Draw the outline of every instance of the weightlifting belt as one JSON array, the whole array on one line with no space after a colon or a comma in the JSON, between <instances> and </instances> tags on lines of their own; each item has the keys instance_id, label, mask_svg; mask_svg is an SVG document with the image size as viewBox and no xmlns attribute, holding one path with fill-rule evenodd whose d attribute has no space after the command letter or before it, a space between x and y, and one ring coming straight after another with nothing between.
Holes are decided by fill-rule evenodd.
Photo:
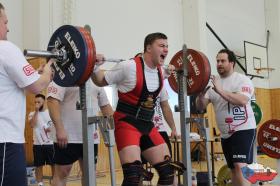
<instances>
[{"instance_id":1,"label":"weightlifting belt","mask_svg":"<svg viewBox=\"0 0 280 186\"><path fill-rule=\"evenodd\" d=\"M141 120L147 122L151 122L153 118L154 114L154 109L148 109L141 106L129 105L131 104L125 103L119 100L117 106L116 110L118 111L134 117L137 120Z\"/></svg>"}]
</instances>

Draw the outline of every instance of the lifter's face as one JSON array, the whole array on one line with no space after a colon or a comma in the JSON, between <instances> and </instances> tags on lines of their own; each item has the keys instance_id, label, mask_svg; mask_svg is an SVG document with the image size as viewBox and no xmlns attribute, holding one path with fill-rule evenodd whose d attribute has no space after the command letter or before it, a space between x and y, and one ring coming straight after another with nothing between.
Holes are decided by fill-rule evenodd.
<instances>
[{"instance_id":1,"label":"lifter's face","mask_svg":"<svg viewBox=\"0 0 280 186\"><path fill-rule=\"evenodd\" d=\"M6 10L0 9L0 40L7 40L7 34L9 31L8 27L7 23L8 25L8 21L5 11Z\"/></svg>"},{"instance_id":2,"label":"lifter's face","mask_svg":"<svg viewBox=\"0 0 280 186\"><path fill-rule=\"evenodd\" d=\"M165 64L164 63L164 61L168 53L168 43L166 39L158 39L154 41L153 44L149 45L147 48L147 52L149 52L151 56L153 63L154 66L161 65Z\"/></svg>"}]
</instances>

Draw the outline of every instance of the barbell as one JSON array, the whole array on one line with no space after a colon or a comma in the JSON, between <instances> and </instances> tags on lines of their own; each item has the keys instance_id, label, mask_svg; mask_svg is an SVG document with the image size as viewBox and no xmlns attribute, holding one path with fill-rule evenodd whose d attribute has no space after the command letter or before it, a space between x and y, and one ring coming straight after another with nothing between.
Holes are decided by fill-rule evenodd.
<instances>
[{"instance_id":1,"label":"barbell","mask_svg":"<svg viewBox=\"0 0 280 186\"><path fill-rule=\"evenodd\" d=\"M54 58L55 60L52 66L55 72L53 81L57 84L64 87L79 86L85 83L89 79L94 67L96 59L96 50L94 41L90 33L90 31L86 26L85 28L71 25L63 25L56 30L51 37L46 51L32 50L24 50L24 56ZM189 62L187 66L188 73L187 78L187 92L189 95L201 92L205 87L209 81L211 68L208 59L203 53L193 49L188 49L187 52L188 53L187 57ZM177 71L182 71L183 65L183 52L179 51L172 57L170 64L174 65L177 70L170 75L168 79L170 85L173 90L177 92L178 88L177 75ZM104 61L114 62L118 63L119 62L125 61L125 59L116 59L108 58Z\"/></svg>"},{"instance_id":2,"label":"barbell","mask_svg":"<svg viewBox=\"0 0 280 186\"><path fill-rule=\"evenodd\" d=\"M54 58L55 62L51 65L54 71L54 76L53 81L57 84L64 87L79 86L86 82L90 76L94 67L96 59L96 55L95 46L94 42L89 32L85 28L81 27L77 27L69 25L65 25L58 28L53 34L50 39L48 44L47 51L24 50L24 55L27 56L37 57Z\"/></svg>"}]
</instances>

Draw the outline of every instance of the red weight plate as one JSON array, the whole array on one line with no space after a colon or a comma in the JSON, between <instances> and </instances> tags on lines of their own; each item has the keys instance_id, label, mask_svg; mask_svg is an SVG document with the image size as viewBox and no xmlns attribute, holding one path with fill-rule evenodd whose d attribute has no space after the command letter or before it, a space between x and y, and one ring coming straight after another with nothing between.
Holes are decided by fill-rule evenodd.
<instances>
[{"instance_id":1,"label":"red weight plate","mask_svg":"<svg viewBox=\"0 0 280 186\"><path fill-rule=\"evenodd\" d=\"M280 158L280 120L274 119L270 120L269 120L262 124L258 130L258 133L257 138L258 144L263 152L270 157L278 159Z\"/></svg>"},{"instance_id":2,"label":"red weight plate","mask_svg":"<svg viewBox=\"0 0 280 186\"><path fill-rule=\"evenodd\" d=\"M88 31L81 27L79 27L79 30L83 36L84 40L85 39L87 47L87 52L85 52L89 55L87 55L88 59L87 62L87 66L85 70L85 72L83 76L77 83L78 84L83 84L89 77L92 72L94 66L95 60L92 58L95 57L95 53L94 55L92 54L96 51L93 50L93 45L91 41L90 43L90 37L91 39L90 33L89 35Z\"/></svg>"},{"instance_id":3,"label":"red weight plate","mask_svg":"<svg viewBox=\"0 0 280 186\"><path fill-rule=\"evenodd\" d=\"M91 36L91 35L86 29L81 27L81 30L80 30L84 35L84 37L86 41L88 46L89 46L90 50L88 50L89 56L88 58L89 62L93 65L92 69L94 67L96 59L96 54L95 45L92 37Z\"/></svg>"},{"instance_id":4,"label":"red weight plate","mask_svg":"<svg viewBox=\"0 0 280 186\"><path fill-rule=\"evenodd\" d=\"M93 39L90 34L87 30L81 27L79 27L79 30L81 33L86 42L87 47L86 51L88 58L87 63L87 67L86 67L83 75L77 83L79 85L80 85L86 82L89 78L93 70L96 59L96 52L95 45Z\"/></svg>"},{"instance_id":5,"label":"red weight plate","mask_svg":"<svg viewBox=\"0 0 280 186\"><path fill-rule=\"evenodd\" d=\"M208 58L201 52L197 51L193 49L188 49L187 52L188 63L187 68L188 68L187 85L187 94L190 95L196 94L204 90L204 89L207 85L211 74L211 67L209 63ZM171 60L170 63L176 67L176 69L182 69L183 65L183 51L181 50L174 55ZM168 80L171 87L175 92L178 92L177 73L175 72L169 76Z\"/></svg>"}]
</instances>

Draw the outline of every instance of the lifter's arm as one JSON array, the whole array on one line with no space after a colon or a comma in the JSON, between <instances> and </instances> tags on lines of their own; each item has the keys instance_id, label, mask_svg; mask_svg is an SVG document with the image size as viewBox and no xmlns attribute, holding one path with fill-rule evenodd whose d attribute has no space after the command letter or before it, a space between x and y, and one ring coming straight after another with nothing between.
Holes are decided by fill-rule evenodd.
<instances>
[{"instance_id":1,"label":"lifter's arm","mask_svg":"<svg viewBox=\"0 0 280 186\"><path fill-rule=\"evenodd\" d=\"M106 104L108 105L100 106L100 110L101 110L103 116L112 116L114 112L110 104Z\"/></svg>"},{"instance_id":2,"label":"lifter's arm","mask_svg":"<svg viewBox=\"0 0 280 186\"><path fill-rule=\"evenodd\" d=\"M168 100L160 102L161 107L164 118L169 126L171 130L171 137L174 138L172 137L176 137L178 136L175 124L174 118L172 112L172 111L168 102Z\"/></svg>"},{"instance_id":3,"label":"lifter's arm","mask_svg":"<svg viewBox=\"0 0 280 186\"><path fill-rule=\"evenodd\" d=\"M96 60L94 70L91 76L92 81L98 86L100 87L107 86L108 84L105 79L105 72L104 70L100 70L99 67L99 66L103 64L105 59L104 55L100 54L97 54L96 56Z\"/></svg>"},{"instance_id":4,"label":"lifter's arm","mask_svg":"<svg viewBox=\"0 0 280 186\"><path fill-rule=\"evenodd\" d=\"M50 59L48 63L40 66L39 70L38 71L40 75L40 78L36 81L30 85L24 88L29 92L36 94L40 93L43 89L47 88L47 87L52 80L54 75L52 70L51 65L53 63L53 59Z\"/></svg>"}]
</instances>

